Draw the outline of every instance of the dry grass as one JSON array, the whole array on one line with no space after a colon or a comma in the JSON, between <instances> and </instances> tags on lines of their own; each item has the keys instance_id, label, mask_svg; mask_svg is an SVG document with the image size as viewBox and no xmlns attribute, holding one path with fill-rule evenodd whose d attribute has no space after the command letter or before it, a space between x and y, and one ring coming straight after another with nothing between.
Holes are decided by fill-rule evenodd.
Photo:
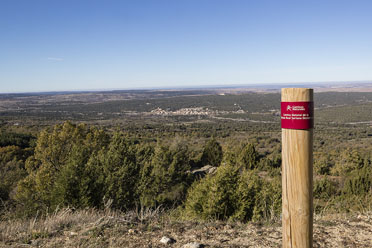
<instances>
[{"instance_id":1,"label":"dry grass","mask_svg":"<svg viewBox=\"0 0 372 248\"><path fill-rule=\"evenodd\" d=\"M108 209L100 211L94 209L78 210L68 209L57 210L53 214L42 216L38 215L33 218L24 220L9 220L0 222L0 247L165 247L158 241L165 235L174 238L177 242L171 247L180 247L189 242L198 242L203 244L207 247L281 247L281 227L279 222L264 224L251 223L247 224L222 222L215 221L211 222L197 222L175 221L171 219L169 214L163 212L160 208L153 210L141 208L135 211L124 213ZM316 216L314 227L314 247L371 247L372 241L372 213L363 214Z\"/></svg>"},{"instance_id":2,"label":"dry grass","mask_svg":"<svg viewBox=\"0 0 372 248\"><path fill-rule=\"evenodd\" d=\"M56 237L67 234L64 232L68 231L73 232L73 230L78 231L79 227L83 227L91 223L96 223L104 218L108 218L110 216L106 216L99 212L92 209L86 210L73 211L72 209L66 208L68 209L58 210L53 214L42 217L38 217L38 215L31 219L25 220L14 220L2 221L0 225L0 241L14 246L29 244L34 240Z\"/></svg>"}]
</instances>

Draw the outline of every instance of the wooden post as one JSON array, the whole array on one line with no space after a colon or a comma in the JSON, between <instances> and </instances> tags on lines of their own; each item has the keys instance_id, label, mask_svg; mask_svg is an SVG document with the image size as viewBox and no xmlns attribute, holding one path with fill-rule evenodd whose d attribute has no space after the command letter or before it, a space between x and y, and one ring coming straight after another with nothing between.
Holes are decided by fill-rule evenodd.
<instances>
[{"instance_id":1,"label":"wooden post","mask_svg":"<svg viewBox=\"0 0 372 248\"><path fill-rule=\"evenodd\" d=\"M307 248L313 247L313 148L313 90L302 88L283 88L281 97L282 101L281 105L282 132L282 212L283 244L284 248L290 247Z\"/></svg>"}]
</instances>

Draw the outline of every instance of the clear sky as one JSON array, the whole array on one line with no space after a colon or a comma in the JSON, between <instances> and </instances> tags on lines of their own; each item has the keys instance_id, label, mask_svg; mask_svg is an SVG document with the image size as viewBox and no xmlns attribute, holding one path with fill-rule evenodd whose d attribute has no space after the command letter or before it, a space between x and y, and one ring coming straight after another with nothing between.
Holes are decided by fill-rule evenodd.
<instances>
[{"instance_id":1,"label":"clear sky","mask_svg":"<svg viewBox=\"0 0 372 248\"><path fill-rule=\"evenodd\" d=\"M372 0L322 0L318 1L304 0L289 1L267 0L93 0L0 0L0 92L56 91L61 90L138 88L143 87L181 87L185 86L309 82L372 80Z\"/></svg>"}]
</instances>

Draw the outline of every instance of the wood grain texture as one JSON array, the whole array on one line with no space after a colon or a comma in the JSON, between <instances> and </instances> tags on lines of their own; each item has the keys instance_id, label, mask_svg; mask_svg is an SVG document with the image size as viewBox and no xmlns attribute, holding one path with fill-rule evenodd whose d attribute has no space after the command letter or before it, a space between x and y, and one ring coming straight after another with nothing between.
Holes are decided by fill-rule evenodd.
<instances>
[{"instance_id":1,"label":"wood grain texture","mask_svg":"<svg viewBox=\"0 0 372 248\"><path fill-rule=\"evenodd\" d=\"M313 184L313 129L306 130L282 129L282 203L283 247L291 247L308 248L313 247L313 198L312 194ZM286 88L282 90L282 102L313 101L313 90L301 88Z\"/></svg>"}]
</instances>

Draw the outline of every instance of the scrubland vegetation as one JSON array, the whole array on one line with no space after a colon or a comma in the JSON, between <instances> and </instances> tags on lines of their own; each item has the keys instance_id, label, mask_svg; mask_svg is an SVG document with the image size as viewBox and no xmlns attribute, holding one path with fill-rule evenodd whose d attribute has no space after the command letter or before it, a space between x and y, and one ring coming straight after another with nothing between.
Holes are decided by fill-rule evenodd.
<instances>
[{"instance_id":1,"label":"scrubland vegetation","mask_svg":"<svg viewBox=\"0 0 372 248\"><path fill-rule=\"evenodd\" d=\"M216 223L220 221L240 226L252 223L279 223L281 211L281 174L280 125L275 110L278 111L278 94L250 94L246 95L214 96L203 97L202 101L194 101L198 97L174 96L164 99L142 100L151 104L139 104L140 99L129 101L127 106L144 106L150 110L159 107L156 102L166 109L170 101L172 108L195 107L205 104L216 110L227 111L217 116L153 116L141 117L142 109L134 116L124 116L122 120L108 118L99 123L95 120L82 118L67 122L62 116L49 123L39 116L40 126L35 121L35 113L25 111L24 116L33 115L31 124L26 120L15 125L11 117L15 112L3 112L0 139L0 194L1 242L9 245L57 236L66 231L80 233L85 230L71 230L77 223L61 223L68 220L60 215L72 216L76 213L75 221L84 223L87 233L101 237L103 246L108 245L104 237L106 227L113 228L121 223L125 223L125 233L131 229L145 233L144 228L160 230L178 223ZM327 216L333 214L367 215L371 212L372 188L372 129L367 121L372 121L370 99L372 94L358 93L347 95L347 105L342 105L336 93L317 94L316 124L314 142L314 216ZM82 108L96 109L96 105L82 104ZM14 223L17 236L6 223ZM50 226L54 217L60 227ZM366 123L356 123L358 115L364 116L359 120ZM106 108L104 116L113 116ZM225 100L221 103L214 104L217 98ZM124 232L118 227L117 232Z\"/></svg>"},{"instance_id":2,"label":"scrubland vegetation","mask_svg":"<svg viewBox=\"0 0 372 248\"><path fill-rule=\"evenodd\" d=\"M34 141L34 147L5 146L2 151L4 167L2 193L3 201L10 199L16 206L18 214L32 216L38 211L53 211L58 208L65 207L84 208L88 207L102 209L106 201L112 201L111 208L126 211L131 210L139 206L147 208L155 208L160 206L165 209L177 208L183 218L210 219L234 219L244 221L277 215L280 211L280 190L279 175L280 159L273 160L259 154L252 143L244 143L224 154L221 144L214 138L209 138L199 147L193 147L190 139L178 137L165 141L154 140L146 141L133 137L122 131L108 132L102 129L81 124L77 125L66 122L50 129L42 131ZM215 172L204 177L192 172L207 165L217 167ZM276 175L270 176L260 173L265 171Z\"/></svg>"}]
</instances>

